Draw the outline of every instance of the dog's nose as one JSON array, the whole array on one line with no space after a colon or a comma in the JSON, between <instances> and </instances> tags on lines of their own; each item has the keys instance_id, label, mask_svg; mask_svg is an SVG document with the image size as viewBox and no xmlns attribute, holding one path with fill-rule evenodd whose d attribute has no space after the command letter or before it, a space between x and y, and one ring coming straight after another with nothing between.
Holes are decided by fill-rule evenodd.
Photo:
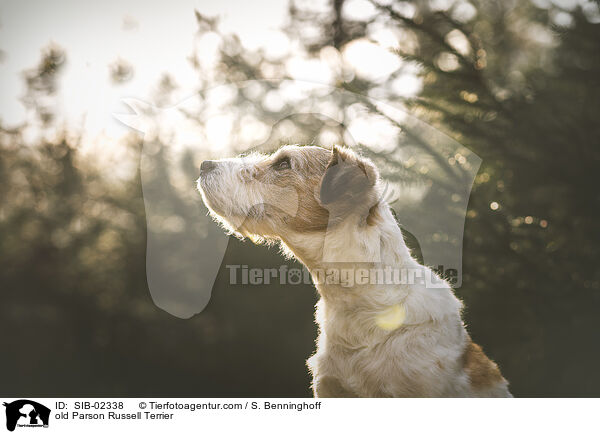
<instances>
[{"instance_id":1,"label":"dog's nose","mask_svg":"<svg viewBox=\"0 0 600 434\"><path fill-rule=\"evenodd\" d=\"M211 160L206 160L202 162L201 165L200 170L201 168L201 174L204 174L209 172L214 169L217 165L217 163L215 161Z\"/></svg>"}]
</instances>

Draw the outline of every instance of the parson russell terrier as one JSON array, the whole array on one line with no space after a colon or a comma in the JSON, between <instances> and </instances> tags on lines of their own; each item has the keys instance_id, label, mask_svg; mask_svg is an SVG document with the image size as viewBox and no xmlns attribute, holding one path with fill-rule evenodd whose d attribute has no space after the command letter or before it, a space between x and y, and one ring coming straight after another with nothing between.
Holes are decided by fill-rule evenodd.
<instances>
[{"instance_id":1,"label":"parson russell terrier","mask_svg":"<svg viewBox=\"0 0 600 434\"><path fill-rule=\"evenodd\" d=\"M433 289L423 281L374 281L359 270L367 268L417 271L411 275L431 276L433 272L413 259L389 206L381 200L382 183L373 163L346 148L335 147L329 150L316 146L283 146L272 155L250 154L242 157L202 162L198 187L211 214L229 233L261 243L280 243L283 252L301 261L311 273L320 296L315 315L319 328L316 352L307 362L313 377L312 389L316 397L511 397L507 383L496 366L470 338L461 319L462 305L446 282L440 279ZM352 286L344 285L334 278L336 268L357 269L356 283ZM326 279L317 273L326 269Z\"/></svg>"}]
</instances>

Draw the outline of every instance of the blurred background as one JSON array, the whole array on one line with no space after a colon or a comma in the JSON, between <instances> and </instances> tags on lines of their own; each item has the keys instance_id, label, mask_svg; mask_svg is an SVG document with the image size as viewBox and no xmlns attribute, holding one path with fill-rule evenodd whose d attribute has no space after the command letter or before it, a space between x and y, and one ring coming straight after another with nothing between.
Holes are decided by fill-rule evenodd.
<instances>
[{"instance_id":1,"label":"blurred background","mask_svg":"<svg viewBox=\"0 0 600 434\"><path fill-rule=\"evenodd\" d=\"M121 124L112 113L128 111L121 98L141 97L157 107L170 107L196 93L205 101L210 90L231 82L259 83L212 96L238 109L234 116L206 115L207 105L197 104L183 112L185 129L155 131L152 140L160 157L164 146L199 141L211 144L214 155L243 151L249 139L325 143L349 140L391 173L412 174L425 186L435 174L424 161L402 158L402 143L430 155L429 142L413 132L409 120L397 119L363 99L359 108L347 95L360 95L397 105L481 158L466 211L462 257L463 282L455 292L466 303L465 321L472 336L500 366L516 397L579 397L600 395L600 274L598 165L600 156L600 2L579 0L434 1L344 0L226 2L190 1L135 1L91 3L57 1L0 2L0 338L5 349L0 362L0 394L7 396L311 396L305 361L314 349L313 306L317 299L313 286L282 287L276 283L256 286L230 285L228 263L260 268L302 267L271 250L231 238L204 311L184 320L157 308L151 296L146 276L147 218L143 195L140 157L148 137ZM193 183L203 154L183 152L177 166ZM173 189L168 191L183 216L206 212L197 198L191 204ZM159 222L176 239L186 234L188 219ZM461 153L442 155L444 167L468 167L468 158ZM156 181L169 179L170 165L159 158L155 164ZM422 189L418 202L435 204L444 192ZM304 88L301 94L289 90L286 79L328 86ZM328 116L287 117L302 106ZM431 243L450 239L448 234L433 233ZM384 134L396 128L401 135Z\"/></svg>"}]
</instances>

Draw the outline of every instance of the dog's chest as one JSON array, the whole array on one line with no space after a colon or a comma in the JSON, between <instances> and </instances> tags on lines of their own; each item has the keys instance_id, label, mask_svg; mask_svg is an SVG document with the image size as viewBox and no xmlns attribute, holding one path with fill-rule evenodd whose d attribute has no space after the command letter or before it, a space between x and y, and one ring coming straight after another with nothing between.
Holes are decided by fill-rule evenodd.
<instances>
[{"instance_id":1,"label":"dog's chest","mask_svg":"<svg viewBox=\"0 0 600 434\"><path fill-rule=\"evenodd\" d=\"M403 370L399 365L404 363L401 348L386 342L385 335L372 328L375 326L372 318L362 318L357 315L351 315L329 311L327 321L320 324L320 336L318 342L317 352L313 361L317 364L314 374L319 375L336 377L345 388L360 396L385 396L386 392L374 386L381 383L380 379L392 375L397 377Z\"/></svg>"},{"instance_id":2,"label":"dog's chest","mask_svg":"<svg viewBox=\"0 0 600 434\"><path fill-rule=\"evenodd\" d=\"M380 341L360 346L348 345L347 335L342 338L334 334L328 335L324 331L326 345L319 347L316 356L321 361L318 375L336 377L346 389L359 396L397 396L397 386L402 384L402 388L416 392L415 388L419 387L410 372L416 368L411 360L407 359L401 345Z\"/></svg>"},{"instance_id":3,"label":"dog's chest","mask_svg":"<svg viewBox=\"0 0 600 434\"><path fill-rule=\"evenodd\" d=\"M317 352L310 363L315 366L313 374L325 377L329 376L337 378L346 389L359 396L443 396L450 385L451 374L455 369L454 362L459 356L454 347L455 336L446 335L450 329L446 327L437 328L430 325L424 325L403 327L392 332L381 331L371 318L328 310L325 321L320 322L321 332L318 342Z\"/></svg>"}]
</instances>

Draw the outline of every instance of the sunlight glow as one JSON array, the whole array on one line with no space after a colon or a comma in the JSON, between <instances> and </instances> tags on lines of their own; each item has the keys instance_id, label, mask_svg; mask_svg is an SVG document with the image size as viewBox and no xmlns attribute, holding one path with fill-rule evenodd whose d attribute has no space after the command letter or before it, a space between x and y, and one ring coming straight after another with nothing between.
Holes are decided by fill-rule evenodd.
<instances>
[{"instance_id":1,"label":"sunlight glow","mask_svg":"<svg viewBox=\"0 0 600 434\"><path fill-rule=\"evenodd\" d=\"M365 39L358 39L348 44L343 51L343 56L345 60L353 69L357 75L365 79L376 81L386 78L400 67L402 62L398 56L382 47L375 44Z\"/></svg>"},{"instance_id":2,"label":"sunlight glow","mask_svg":"<svg viewBox=\"0 0 600 434\"><path fill-rule=\"evenodd\" d=\"M403 325L406 318L406 310L403 304L395 304L377 315L375 321L378 327L382 329L387 331L391 331L396 329Z\"/></svg>"}]
</instances>

